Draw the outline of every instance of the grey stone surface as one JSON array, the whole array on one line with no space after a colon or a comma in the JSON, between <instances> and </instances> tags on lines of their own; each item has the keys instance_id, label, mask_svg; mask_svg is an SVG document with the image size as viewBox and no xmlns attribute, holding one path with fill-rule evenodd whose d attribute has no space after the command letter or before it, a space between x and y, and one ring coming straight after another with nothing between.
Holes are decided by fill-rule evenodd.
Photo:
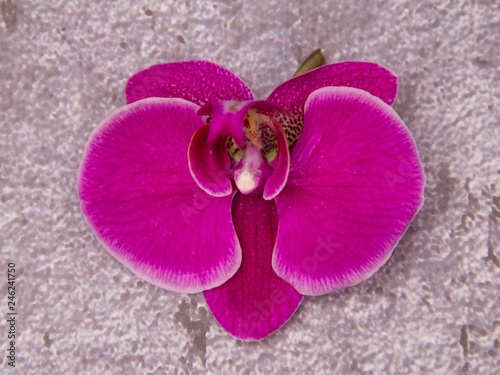
<instances>
[{"instance_id":1,"label":"grey stone surface","mask_svg":"<svg viewBox=\"0 0 500 375\"><path fill-rule=\"evenodd\" d=\"M20 374L326 374L491 374L500 373L500 261L499 42L500 20L497 0L349 1L245 0L227 1L58 1L0 0L0 208L1 282L0 373L7 373L6 264L17 263L18 334L16 372ZM427 174L426 203L388 263L372 278L356 286L323 297L307 298L286 327L261 343L242 343L225 334L208 311L201 295L179 295L155 287L135 277L100 246L80 212L75 186L80 159L89 134L103 118L124 104L123 91L126 80L133 73L152 64L187 59L206 59L222 64L244 79L261 99L294 72L299 62L316 47L324 48L329 62L358 59L380 62L400 76L400 91L395 107L415 136Z\"/></svg>"}]
</instances>

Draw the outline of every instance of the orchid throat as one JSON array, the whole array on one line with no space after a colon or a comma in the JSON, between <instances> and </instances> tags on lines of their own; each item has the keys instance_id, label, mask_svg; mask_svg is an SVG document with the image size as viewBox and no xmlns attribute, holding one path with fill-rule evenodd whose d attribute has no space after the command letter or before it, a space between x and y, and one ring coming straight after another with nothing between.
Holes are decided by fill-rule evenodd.
<instances>
[{"instance_id":1,"label":"orchid throat","mask_svg":"<svg viewBox=\"0 0 500 375\"><path fill-rule=\"evenodd\" d=\"M258 101L237 102L233 101L214 101L200 108L198 114L207 118L206 124L193 135L188 153L191 174L200 187L209 194L215 196L225 196L231 194L236 188L243 194L262 194L265 200L273 199L281 190L286 182L289 166L289 154L287 138L277 119L280 110L266 102ZM215 180L212 176L219 176Z\"/></svg>"}]
</instances>

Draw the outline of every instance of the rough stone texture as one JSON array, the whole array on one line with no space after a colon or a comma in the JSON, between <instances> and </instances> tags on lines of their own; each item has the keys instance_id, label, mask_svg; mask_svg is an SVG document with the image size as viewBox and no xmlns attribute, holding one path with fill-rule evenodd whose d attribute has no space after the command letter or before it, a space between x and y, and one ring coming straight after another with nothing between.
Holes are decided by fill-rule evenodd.
<instances>
[{"instance_id":1,"label":"rough stone texture","mask_svg":"<svg viewBox=\"0 0 500 375\"><path fill-rule=\"evenodd\" d=\"M496 0L354 1L257 0L253 1L56 1L0 0L0 207L1 283L0 372L6 372L6 264L10 261L17 264L18 334L16 371L21 374L246 374L329 373L458 374L491 374L500 372L500 279L499 24L499 8ZM187 59L208 59L228 67L250 85L258 97L263 97L291 75L301 60L317 46L324 48L329 62L357 59L376 61L389 67L400 76L400 91L395 107L415 136L427 174L426 203L386 265L370 279L358 285L326 296L307 299L284 329L260 343L242 343L225 334L208 311L201 295L177 295L141 281L118 263L97 242L80 211L75 186L80 159L90 132L112 111L124 105L123 91L127 76L152 64Z\"/></svg>"}]
</instances>

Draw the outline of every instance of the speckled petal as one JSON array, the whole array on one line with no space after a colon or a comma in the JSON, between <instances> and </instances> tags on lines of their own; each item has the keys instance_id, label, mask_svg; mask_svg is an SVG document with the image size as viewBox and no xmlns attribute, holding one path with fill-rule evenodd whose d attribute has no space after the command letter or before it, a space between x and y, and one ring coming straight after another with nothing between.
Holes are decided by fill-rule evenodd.
<instances>
[{"instance_id":1,"label":"speckled petal","mask_svg":"<svg viewBox=\"0 0 500 375\"><path fill-rule=\"evenodd\" d=\"M232 224L231 211L232 196L214 198L204 193L193 180L188 169L187 152L192 133L204 124L197 114L198 106L181 99L162 99L156 98L143 100L127 106L110 116L91 136L81 165L78 187L82 210L100 242L107 248L109 252L136 274L157 285L173 291L184 292L197 292L220 285L235 273L241 262L241 249Z\"/></svg>"},{"instance_id":2,"label":"speckled petal","mask_svg":"<svg viewBox=\"0 0 500 375\"><path fill-rule=\"evenodd\" d=\"M212 100L253 100L253 94L246 84L230 71L219 65L205 61L186 61L152 66L133 75L127 83L125 93L127 104L149 97L181 98L197 104L202 105Z\"/></svg>"},{"instance_id":3,"label":"speckled petal","mask_svg":"<svg viewBox=\"0 0 500 375\"><path fill-rule=\"evenodd\" d=\"M285 112L281 120L281 124L287 135L290 145L294 145L302 129L304 109L304 105L309 95L314 91L320 88L330 86L343 86L352 87L364 90L380 98L389 105L393 105L397 92L397 76L386 68L375 63L355 61L348 61L339 63L326 65L318 68L289 80L277 87L268 97L268 101L283 108Z\"/></svg>"},{"instance_id":4,"label":"speckled petal","mask_svg":"<svg viewBox=\"0 0 500 375\"><path fill-rule=\"evenodd\" d=\"M277 276L270 265L278 226L278 218L274 200L266 201L256 195L245 195L237 193L233 203L233 219L235 228L242 245L243 257L241 267L233 277L221 286L204 292L206 302L217 320L225 330L235 337L244 340L261 340L283 326L297 309L303 297L292 287Z\"/></svg>"},{"instance_id":5,"label":"speckled petal","mask_svg":"<svg viewBox=\"0 0 500 375\"><path fill-rule=\"evenodd\" d=\"M305 120L303 132L291 155L291 168L287 185L276 198L280 222L276 247L273 257L273 266L279 276L294 286L301 294L318 295L355 284L369 277L385 263L423 202L423 194L425 179L415 143L408 129L391 107L378 98L362 90L344 87L328 87L315 91L308 99L305 106Z\"/></svg>"}]
</instances>

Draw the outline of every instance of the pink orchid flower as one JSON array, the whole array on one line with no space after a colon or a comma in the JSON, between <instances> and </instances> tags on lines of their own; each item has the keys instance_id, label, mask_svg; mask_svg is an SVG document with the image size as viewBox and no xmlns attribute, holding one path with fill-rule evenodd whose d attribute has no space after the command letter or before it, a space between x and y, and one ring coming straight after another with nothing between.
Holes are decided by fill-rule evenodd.
<instances>
[{"instance_id":1,"label":"pink orchid flower","mask_svg":"<svg viewBox=\"0 0 500 375\"><path fill-rule=\"evenodd\" d=\"M221 326L234 337L245 340L260 340L277 330L293 315L305 295L319 295L357 284L369 277L386 262L423 202L424 174L415 143L407 127L391 107L397 93L397 77L383 66L367 62L345 62L323 66L294 78L277 87L265 101L255 101L251 91L238 77L222 67L206 61L189 61L153 66L134 75L126 84L127 105L110 116L92 134L83 157L78 184L82 210L98 239L113 256L145 280L172 291L187 293L203 292L207 304Z\"/></svg>"}]
</instances>

